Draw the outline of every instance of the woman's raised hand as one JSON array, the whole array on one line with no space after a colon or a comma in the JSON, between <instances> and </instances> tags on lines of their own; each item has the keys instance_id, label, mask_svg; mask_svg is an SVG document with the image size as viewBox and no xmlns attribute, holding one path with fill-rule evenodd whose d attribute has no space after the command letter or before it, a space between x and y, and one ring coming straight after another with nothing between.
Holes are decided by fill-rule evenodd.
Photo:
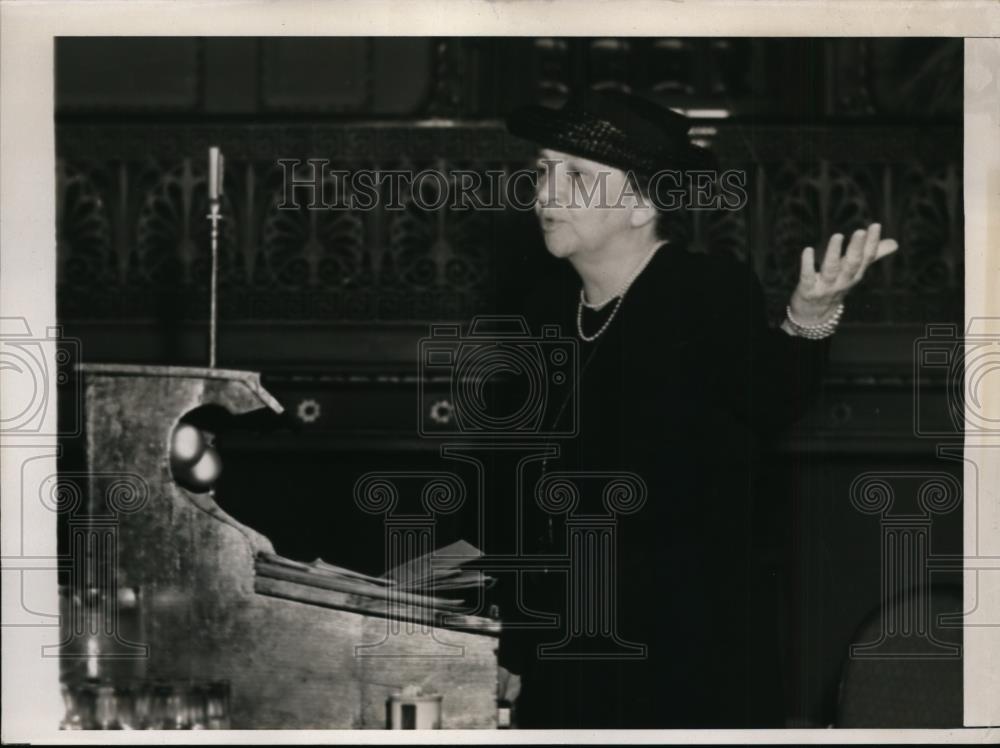
<instances>
[{"instance_id":1,"label":"woman's raised hand","mask_svg":"<svg viewBox=\"0 0 1000 748\"><path fill-rule=\"evenodd\" d=\"M820 323L839 306L850 289L860 282L866 270L872 263L895 252L898 248L897 242L891 239L881 239L881 224L873 223L866 229L859 229L852 234L846 250L842 253L844 238L843 234L835 234L830 238L820 271L816 271L814 250L811 246L804 249L801 256L801 269L799 281L790 301L791 311L796 321L808 325Z\"/></svg>"}]
</instances>

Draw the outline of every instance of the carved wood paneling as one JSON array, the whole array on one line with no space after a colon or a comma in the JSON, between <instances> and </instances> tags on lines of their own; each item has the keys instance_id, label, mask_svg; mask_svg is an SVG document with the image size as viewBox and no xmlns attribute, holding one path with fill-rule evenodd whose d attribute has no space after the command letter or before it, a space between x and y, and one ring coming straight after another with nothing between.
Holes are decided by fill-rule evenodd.
<instances>
[{"instance_id":1,"label":"carved wood paneling","mask_svg":"<svg viewBox=\"0 0 1000 748\"><path fill-rule=\"evenodd\" d=\"M220 251L220 306L223 319L343 321L404 321L466 318L493 308L497 265L511 260L504 212L421 208L404 191L399 209L387 208L388 194L374 210L309 209L303 197L297 210L282 209L286 180L277 158L324 158L335 168L453 172L457 169L513 171L531 163L532 145L509 137L495 122L452 127L346 126L163 127L150 134L149 128L65 126L59 130L58 216L60 309L64 319L205 319L209 255L205 166L200 156L210 142L222 144L227 160ZM720 126L711 141L725 167L744 170L749 201L741 210L692 214L686 229L693 251L728 252L753 263L777 313L798 276L798 252L837 231L848 232L878 219L903 248L896 257L875 267L852 299L848 321L861 323L922 322L954 318L963 280L960 133L952 128L866 130L857 132L772 127L766 131ZM514 242L538 241L536 236L514 235ZM330 195L345 188L330 178Z\"/></svg>"}]
</instances>

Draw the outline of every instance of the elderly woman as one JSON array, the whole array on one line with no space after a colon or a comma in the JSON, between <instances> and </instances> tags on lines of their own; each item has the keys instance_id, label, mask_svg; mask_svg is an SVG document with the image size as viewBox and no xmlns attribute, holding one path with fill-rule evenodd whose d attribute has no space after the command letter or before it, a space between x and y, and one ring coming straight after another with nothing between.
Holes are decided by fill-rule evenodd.
<instances>
[{"instance_id":1,"label":"elderly woman","mask_svg":"<svg viewBox=\"0 0 1000 748\"><path fill-rule=\"evenodd\" d=\"M520 727L746 727L762 723L756 708L760 674L751 671L752 638L749 634L752 490L761 440L795 418L814 397L845 296L872 263L896 250L896 242L881 239L878 223L846 237L833 235L817 270L813 247L802 251L800 278L779 329L769 327L761 289L751 270L734 260L685 251L671 231L681 186L712 163L707 153L689 142L687 118L642 98L625 94L590 92L557 110L534 106L517 111L507 120L510 132L539 145L536 211L548 252L567 261L574 273L544 282L526 310L534 324L556 323L579 339L578 431L542 469L582 474L592 471L627 471L640 477L647 489L645 505L632 515L615 517L617 538L613 609L618 652L599 639L568 657L547 657L543 644L560 640L560 631L513 629L501 644L501 662L511 674L502 686L516 699ZM525 597L512 605L569 615L557 602L567 598L561 574L532 574ZM563 553L559 517L535 516L528 551ZM553 409L560 414L545 430L558 432L571 408ZM600 502L583 494L581 502L599 515Z\"/></svg>"}]
</instances>

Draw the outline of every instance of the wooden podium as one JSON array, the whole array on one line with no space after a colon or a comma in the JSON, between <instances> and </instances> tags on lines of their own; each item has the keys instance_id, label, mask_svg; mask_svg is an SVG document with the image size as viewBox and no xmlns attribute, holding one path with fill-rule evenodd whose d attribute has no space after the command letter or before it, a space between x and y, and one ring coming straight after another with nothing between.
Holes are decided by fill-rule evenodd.
<instances>
[{"instance_id":1,"label":"wooden podium","mask_svg":"<svg viewBox=\"0 0 1000 748\"><path fill-rule=\"evenodd\" d=\"M261 408L282 409L252 372L194 368L88 364L78 367L84 380L90 515L103 526L115 585L138 590L144 643L150 648L145 668L148 679L226 680L231 684L230 711L233 729L324 728L385 728L388 697L410 685L442 695L442 728L496 728L496 652L499 623L490 619L450 614L432 607L388 601L267 576L260 571L259 554L274 554L269 540L224 512L208 493L194 493L176 484L171 474L169 451L173 430L182 416L204 405L219 405L236 415ZM122 491L121 485L133 485L142 480L147 491Z\"/></svg>"}]
</instances>

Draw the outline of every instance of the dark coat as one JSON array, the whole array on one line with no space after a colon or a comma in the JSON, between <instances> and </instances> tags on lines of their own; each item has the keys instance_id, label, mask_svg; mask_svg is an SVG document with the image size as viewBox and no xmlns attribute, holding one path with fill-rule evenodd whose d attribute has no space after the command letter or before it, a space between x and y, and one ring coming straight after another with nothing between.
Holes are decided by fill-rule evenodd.
<instances>
[{"instance_id":1,"label":"dark coat","mask_svg":"<svg viewBox=\"0 0 1000 748\"><path fill-rule=\"evenodd\" d=\"M830 344L793 337L768 324L761 287L747 266L734 260L673 250L669 245L661 249L631 287L611 324L594 343L580 342L579 435L560 442L561 456L547 465L548 471L630 471L642 477L649 491L644 507L633 515L616 517L617 634L626 641L647 645L647 656L641 659L546 660L536 656L537 644L560 639L559 631L509 631L501 643L501 663L522 675L523 691L517 707L521 727L735 727L761 724L754 710L758 674L749 663L754 642L748 633L753 493L761 450L770 436L799 416L817 394ZM544 323L560 324L564 335L575 337L580 282L574 275L548 283L527 307L533 331ZM529 574L526 602L536 608L565 614L566 578L560 573ZM566 534L558 516L536 512L527 517L530 550L565 554ZM597 312L584 310L584 332L594 334L614 305ZM599 496L583 493L579 510L603 511Z\"/></svg>"}]
</instances>

